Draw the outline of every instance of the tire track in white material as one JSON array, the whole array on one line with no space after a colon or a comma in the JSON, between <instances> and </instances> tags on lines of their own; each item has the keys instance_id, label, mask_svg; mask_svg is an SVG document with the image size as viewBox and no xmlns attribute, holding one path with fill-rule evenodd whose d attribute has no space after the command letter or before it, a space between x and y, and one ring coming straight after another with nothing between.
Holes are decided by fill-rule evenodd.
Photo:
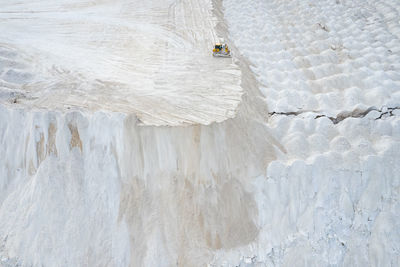
<instances>
[{"instance_id":1,"label":"tire track in white material","mask_svg":"<svg viewBox=\"0 0 400 267\"><path fill-rule=\"evenodd\" d=\"M9 3L3 7L0 17L4 22L0 26L0 30L15 29L6 36L0 36L0 42L9 47L13 47L18 54L26 53L32 58L24 62L35 76L35 81L23 80L18 73L3 74L3 91L15 90L15 86L24 94L17 101L20 105L25 106L62 110L81 107L90 111L105 110L127 113L134 113L144 125L169 125L208 124L234 117L241 99L242 91L240 85L241 71L230 59L216 59L211 56L211 49L216 35L214 27L218 19L213 16L210 1L141 1L127 2L122 0L117 2L103 1L80 2L73 0L65 0L57 3L46 1L40 4L33 2L22 5Z\"/></svg>"}]
</instances>

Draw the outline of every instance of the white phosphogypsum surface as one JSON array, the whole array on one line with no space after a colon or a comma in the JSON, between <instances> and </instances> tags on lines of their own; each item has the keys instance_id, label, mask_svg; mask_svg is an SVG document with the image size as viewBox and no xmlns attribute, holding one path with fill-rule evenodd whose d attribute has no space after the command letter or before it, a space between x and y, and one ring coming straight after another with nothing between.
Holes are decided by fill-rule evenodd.
<instances>
[{"instance_id":1,"label":"white phosphogypsum surface","mask_svg":"<svg viewBox=\"0 0 400 267\"><path fill-rule=\"evenodd\" d=\"M242 95L240 84L240 71L231 59L220 59L216 62L212 55L212 48L214 43L220 40L214 29L219 20L212 12L211 2L207 0L193 1L157 0L147 1L105 0L91 1L69 0L55 1L2 1L0 9L0 101L25 106L63 110L75 108L93 111L104 110L135 114L144 125L183 125L199 123L208 124L234 117Z\"/></svg>"},{"instance_id":2,"label":"white phosphogypsum surface","mask_svg":"<svg viewBox=\"0 0 400 267\"><path fill-rule=\"evenodd\" d=\"M400 261L400 113L399 85L400 25L399 17L400 3L395 1L247 1L224 0L225 16L231 37L237 47L249 60L264 93L271 116L267 124L273 135L283 148L277 151L278 159L270 163L265 172L253 181L259 217L257 225L260 231L255 242L239 248L219 251L210 266L397 266Z\"/></svg>"},{"instance_id":3,"label":"white phosphogypsum surface","mask_svg":"<svg viewBox=\"0 0 400 267\"><path fill-rule=\"evenodd\" d=\"M349 30L353 24L346 24L349 15L361 28L363 20L358 20L357 10L361 10L361 18L378 15L382 20L364 20L370 32L385 31L384 24L394 37L398 28L398 2L346 1L244 1L225 0L223 10L220 1L213 1L213 13L217 18L216 30L223 38L226 27L223 16L228 23L232 47L241 71L240 82L244 93L235 118L212 124L171 127L144 126L142 118L108 111L92 112L87 109L68 111L36 110L27 93L9 82L3 94L5 100L16 99L17 104L0 104L0 266L207 266L377 266L395 266L399 262L400 182L400 121L396 86L398 70L385 70L372 63L369 53L359 53L359 59L366 64L370 79L353 77L349 83L381 84L391 95L363 98L368 95L376 95L374 87L357 87L358 106L349 104L346 87L341 91L332 85L331 78L319 80L323 88L343 97L343 101L330 106L323 102L324 94L305 90L307 97L316 99L319 108L312 113L288 101L288 109L278 109L276 103L288 99L289 94L300 94L297 87L285 87L271 76L269 57L287 40L278 37L275 46L268 42L273 33L258 39L265 31L272 30L279 37L287 30L280 27L280 20L297 27L298 34L284 34L284 38L296 38L297 46L304 40L304 57L310 61L310 69L316 74L311 57L316 51L308 51L321 35L308 32L315 21L317 33L329 32L337 39L359 37L366 50L375 48L375 40L340 32ZM343 54L334 52L330 57L329 68L339 68ZM9 65L4 57L21 56L11 52L17 48L7 46L2 53L2 61ZM76 4L67 8L88 12L97 5ZM343 69L343 75L350 76L359 71L353 66ZM388 45L395 57L399 54L394 38ZM275 54L277 66L287 67L280 59L285 49ZM390 54L377 54L382 62L393 62ZM85 94L86 85L85 77L75 82ZM143 20L160 19L152 13L143 15ZM319 16L329 18L330 23L313 20ZM266 99L258 93L257 83L261 84ZM248 66L248 60L258 77L257 82ZM281 83L290 83L293 76L283 77ZM38 75L40 67L33 67L32 74ZM179 7L193 1L177 1ZM276 24L266 26L272 19L277 19ZM96 1L112 8L107 1ZM277 96L272 93L272 89L283 93ZM295 96L299 102L304 103L304 98ZM186 27L182 34L187 35L190 29ZM287 75L282 69L277 75ZM269 112L264 102L270 102ZM305 76L306 83L314 84ZM111 51L100 54L107 57ZM337 51L335 43L331 50Z\"/></svg>"}]
</instances>

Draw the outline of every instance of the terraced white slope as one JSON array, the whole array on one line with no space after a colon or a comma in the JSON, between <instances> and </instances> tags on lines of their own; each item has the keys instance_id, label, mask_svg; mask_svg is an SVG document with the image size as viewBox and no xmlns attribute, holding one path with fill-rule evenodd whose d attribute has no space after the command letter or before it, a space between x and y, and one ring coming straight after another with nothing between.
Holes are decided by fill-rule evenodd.
<instances>
[{"instance_id":1,"label":"terraced white slope","mask_svg":"<svg viewBox=\"0 0 400 267\"><path fill-rule=\"evenodd\" d=\"M2 4L0 10L0 98L1 102L16 101L26 106L64 110L72 107L83 108L93 111L105 110L136 114L144 125L176 125L197 123L208 124L234 117L242 94L240 83L240 70L228 59L215 60L210 53L213 43L219 39L214 28L219 21L212 13L210 1L87 1L65 0L56 2L49 1L7 1Z\"/></svg>"}]
</instances>

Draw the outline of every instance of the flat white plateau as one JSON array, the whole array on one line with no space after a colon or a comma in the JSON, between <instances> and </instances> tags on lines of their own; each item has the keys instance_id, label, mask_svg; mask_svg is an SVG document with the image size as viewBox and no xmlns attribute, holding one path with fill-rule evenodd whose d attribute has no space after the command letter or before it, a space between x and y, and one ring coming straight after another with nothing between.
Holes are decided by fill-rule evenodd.
<instances>
[{"instance_id":1,"label":"flat white plateau","mask_svg":"<svg viewBox=\"0 0 400 267\"><path fill-rule=\"evenodd\" d=\"M215 121L219 122L234 116L241 99L240 70L230 59L213 58L211 52L213 43L219 39L214 30L218 20L214 17L210 1L186 1L182 2L153 0L154 1L82 1L72 0L54 1L46 0L25 2L15 1L7 1L1 4L0 13L0 65L0 100L15 102L36 107L55 109L63 109L78 107L93 111L98 110L107 110L126 113L135 113L141 122L148 125L176 125L197 123L208 124Z\"/></svg>"}]
</instances>

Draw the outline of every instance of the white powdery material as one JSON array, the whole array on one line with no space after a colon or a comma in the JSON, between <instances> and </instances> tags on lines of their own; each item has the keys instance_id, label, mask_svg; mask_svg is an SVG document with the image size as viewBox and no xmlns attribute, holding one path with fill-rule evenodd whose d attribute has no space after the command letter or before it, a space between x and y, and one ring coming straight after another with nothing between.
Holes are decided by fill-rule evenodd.
<instances>
[{"instance_id":1,"label":"white powdery material","mask_svg":"<svg viewBox=\"0 0 400 267\"><path fill-rule=\"evenodd\" d=\"M6 109L0 105L0 155L2 155L0 173L0 237L0 258L4 264L28 266L83 266L104 265L123 266L129 263L129 235L124 221L117 221L118 215L120 189L118 168L113 149L117 149L122 129L120 116L97 113L90 117L90 121L77 111L64 115L58 112L36 111L27 112L22 109Z\"/></svg>"},{"instance_id":2,"label":"white powdery material","mask_svg":"<svg viewBox=\"0 0 400 267\"><path fill-rule=\"evenodd\" d=\"M183 266L202 266L211 261L216 250L241 246L252 242L258 234L255 220L257 213L253 195L249 193L251 182L250 178L264 171L266 164L275 158L270 140L265 139L266 127L254 121L246 121L242 118L208 126L172 127L139 126L137 117L121 114L93 113L74 111L66 113L36 110L4 108L0 105L0 174L1 179L0 196L0 259L10 265L38 266L171 266L177 263Z\"/></svg>"},{"instance_id":3,"label":"white powdery material","mask_svg":"<svg viewBox=\"0 0 400 267\"><path fill-rule=\"evenodd\" d=\"M0 35L0 102L10 102L24 106L63 110L73 107L80 107L94 111L110 111L128 113L134 113L144 125L168 125L209 124L235 117L243 92L241 85L241 71L231 58L218 59L218 64L212 55L212 46L218 39L215 26L222 22L214 15L210 0L191 0L187 1L159 0L144 1L62 0L58 1L44 0L39 3L30 1L2 3L0 32L8 33Z\"/></svg>"}]
</instances>

